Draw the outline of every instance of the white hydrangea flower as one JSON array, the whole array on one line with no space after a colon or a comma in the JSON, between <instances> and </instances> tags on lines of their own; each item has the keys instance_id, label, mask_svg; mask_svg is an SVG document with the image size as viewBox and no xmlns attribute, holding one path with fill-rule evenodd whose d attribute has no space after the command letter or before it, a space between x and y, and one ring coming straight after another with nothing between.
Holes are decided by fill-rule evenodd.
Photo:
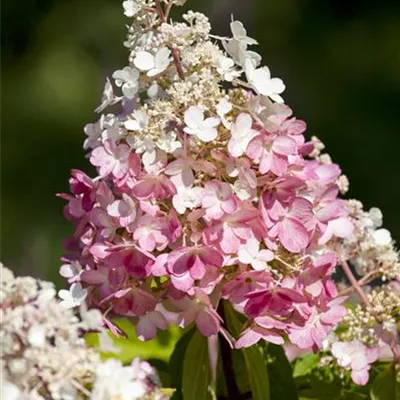
<instances>
[{"instance_id":1,"label":"white hydrangea flower","mask_svg":"<svg viewBox=\"0 0 400 400\"><path fill-rule=\"evenodd\" d=\"M151 138L145 137L144 138L138 137L128 137L127 140L128 144L139 154L142 154L142 161L146 167L155 163L157 158L157 147L155 143Z\"/></svg>"},{"instance_id":2,"label":"white hydrangea flower","mask_svg":"<svg viewBox=\"0 0 400 400\"><path fill-rule=\"evenodd\" d=\"M268 268L267 262L268 262L274 259L274 255L272 251L265 249L260 251L260 245L259 241L254 238L250 238L246 243L246 244L241 246L238 252L238 258L240 262L246 264L250 264L254 269L259 271L264 270Z\"/></svg>"},{"instance_id":3,"label":"white hydrangea flower","mask_svg":"<svg viewBox=\"0 0 400 400\"><path fill-rule=\"evenodd\" d=\"M256 189L251 186L247 180L238 178L234 183L233 186L233 192L237 195L240 200L252 200L256 198Z\"/></svg>"},{"instance_id":4,"label":"white hydrangea flower","mask_svg":"<svg viewBox=\"0 0 400 400\"><path fill-rule=\"evenodd\" d=\"M40 325L36 325L31 327L28 332L27 339L29 344L33 347L41 348L42 346L43 348L46 343L46 332L45 327Z\"/></svg>"},{"instance_id":5,"label":"white hydrangea flower","mask_svg":"<svg viewBox=\"0 0 400 400\"><path fill-rule=\"evenodd\" d=\"M224 39L222 43L226 51L234 60L237 64L243 67L246 59L248 58L251 59L254 65L257 66L261 63L261 56L256 52L247 50L248 45L258 44L256 40L247 36L247 33L243 25L240 21L232 21L231 26L231 30L234 38L228 40Z\"/></svg>"},{"instance_id":6,"label":"white hydrangea flower","mask_svg":"<svg viewBox=\"0 0 400 400\"><path fill-rule=\"evenodd\" d=\"M6 380L2 380L0 387L0 399L5 400L44 400L44 397L40 396L40 395L33 391L28 393L23 391L19 387L12 383Z\"/></svg>"},{"instance_id":7,"label":"white hydrangea flower","mask_svg":"<svg viewBox=\"0 0 400 400\"><path fill-rule=\"evenodd\" d=\"M235 64L233 60L231 58L223 56L218 56L215 61L218 73L220 73L225 81L231 82L242 74L238 71L234 69Z\"/></svg>"},{"instance_id":8,"label":"white hydrangea flower","mask_svg":"<svg viewBox=\"0 0 400 400\"><path fill-rule=\"evenodd\" d=\"M102 132L100 120L98 122L86 124L84 128L85 135L87 136L84 142L83 147L85 150L89 149L93 149L101 145L101 136Z\"/></svg>"},{"instance_id":9,"label":"white hydrangea flower","mask_svg":"<svg viewBox=\"0 0 400 400\"><path fill-rule=\"evenodd\" d=\"M386 246L390 245L392 240L390 231L389 231L386 229L382 228L375 231L374 231L372 235L376 245L381 246Z\"/></svg>"},{"instance_id":10,"label":"white hydrangea flower","mask_svg":"<svg viewBox=\"0 0 400 400\"><path fill-rule=\"evenodd\" d=\"M62 299L61 303L60 303L62 307L67 308L73 308L81 305L87 295L87 289L83 289L80 283L78 282L72 284L69 290L61 289L58 294L61 299Z\"/></svg>"},{"instance_id":11,"label":"white hydrangea flower","mask_svg":"<svg viewBox=\"0 0 400 400\"><path fill-rule=\"evenodd\" d=\"M107 331L104 330L100 332L99 337L99 347L101 352L119 354L121 351L121 349L115 346L114 342L110 336Z\"/></svg>"},{"instance_id":12,"label":"white hydrangea flower","mask_svg":"<svg viewBox=\"0 0 400 400\"><path fill-rule=\"evenodd\" d=\"M219 116L224 127L230 130L231 126L231 122L226 119L225 115L232 111L233 107L231 103L225 98L222 98L219 102L216 107L218 116Z\"/></svg>"},{"instance_id":13,"label":"white hydrangea flower","mask_svg":"<svg viewBox=\"0 0 400 400\"><path fill-rule=\"evenodd\" d=\"M109 359L98 367L96 371L96 380L93 387L91 398L91 400L107 400L111 399L130 400L140 399L146 395L147 389L144 380L135 380L133 368L129 366L124 367L119 360Z\"/></svg>"},{"instance_id":14,"label":"white hydrangea flower","mask_svg":"<svg viewBox=\"0 0 400 400\"><path fill-rule=\"evenodd\" d=\"M255 68L253 61L248 58L245 61L245 72L247 79L249 83L254 89L258 93L262 95L267 96L278 103L283 103L284 101L280 94L285 90L285 86L283 82L280 78L271 78L271 74L268 67Z\"/></svg>"},{"instance_id":15,"label":"white hydrangea flower","mask_svg":"<svg viewBox=\"0 0 400 400\"><path fill-rule=\"evenodd\" d=\"M110 78L106 78L106 82L104 87L103 94L101 101L101 103L95 110L95 112L99 113L101 112L107 107L115 104L121 100L121 97L119 97L115 96L112 85L109 79Z\"/></svg>"},{"instance_id":16,"label":"white hydrangea flower","mask_svg":"<svg viewBox=\"0 0 400 400\"><path fill-rule=\"evenodd\" d=\"M166 152L167 153L172 153L178 149L182 147L182 143L177 139L177 134L173 131L169 131L161 138L157 141L157 144L158 148Z\"/></svg>"},{"instance_id":17,"label":"white hydrangea flower","mask_svg":"<svg viewBox=\"0 0 400 400\"><path fill-rule=\"evenodd\" d=\"M54 382L53 382L49 385L49 389L51 393L52 397L53 400L76 400L77 396L77 388L73 385L71 381L67 380L59 380Z\"/></svg>"},{"instance_id":18,"label":"white hydrangea flower","mask_svg":"<svg viewBox=\"0 0 400 400\"><path fill-rule=\"evenodd\" d=\"M149 52L145 51L139 51L134 59L134 64L138 69L142 71L147 72L147 76L152 77L161 73L165 71L169 65L171 61L171 54L170 50L165 46L156 52L155 56Z\"/></svg>"},{"instance_id":19,"label":"white hydrangea flower","mask_svg":"<svg viewBox=\"0 0 400 400\"><path fill-rule=\"evenodd\" d=\"M72 261L71 263L67 264L63 264L60 268L60 275L68 279L78 279L83 271L82 272L82 267L80 263L77 261Z\"/></svg>"},{"instance_id":20,"label":"white hydrangea flower","mask_svg":"<svg viewBox=\"0 0 400 400\"><path fill-rule=\"evenodd\" d=\"M165 92L163 88L155 82L147 89L147 93L148 97L152 99L161 98L165 96Z\"/></svg>"},{"instance_id":21,"label":"white hydrangea flower","mask_svg":"<svg viewBox=\"0 0 400 400\"><path fill-rule=\"evenodd\" d=\"M238 157L242 156L245 152L249 143L257 134L252 128L253 121L251 116L247 113L241 113L236 120L232 125L231 130L231 137L228 143L228 150L230 154L234 157Z\"/></svg>"},{"instance_id":22,"label":"white hydrangea flower","mask_svg":"<svg viewBox=\"0 0 400 400\"><path fill-rule=\"evenodd\" d=\"M174 195L172 201L173 201L173 205L176 210L179 214L184 214L188 208L191 210L201 205L201 196L203 191L203 187L196 187L186 188L178 187L177 194Z\"/></svg>"},{"instance_id":23,"label":"white hydrangea flower","mask_svg":"<svg viewBox=\"0 0 400 400\"><path fill-rule=\"evenodd\" d=\"M374 228L378 228L382 226L383 220L383 216L382 212L379 208L375 207L372 207L369 211L368 213L372 221L373 225Z\"/></svg>"},{"instance_id":24,"label":"white hydrangea flower","mask_svg":"<svg viewBox=\"0 0 400 400\"><path fill-rule=\"evenodd\" d=\"M88 310L85 302L82 302L79 313L81 317L82 321L89 330L102 330L102 326L103 318L102 313L97 309L92 309Z\"/></svg>"},{"instance_id":25,"label":"white hydrangea flower","mask_svg":"<svg viewBox=\"0 0 400 400\"><path fill-rule=\"evenodd\" d=\"M136 131L142 131L147 127L148 121L148 117L146 113L140 110L136 110L132 113L133 117L133 118L128 120L124 122L124 125L127 130Z\"/></svg>"},{"instance_id":26,"label":"white hydrangea flower","mask_svg":"<svg viewBox=\"0 0 400 400\"><path fill-rule=\"evenodd\" d=\"M130 18L135 16L142 9L145 4L145 0L127 0L123 2L124 14L126 16Z\"/></svg>"},{"instance_id":27,"label":"white hydrangea flower","mask_svg":"<svg viewBox=\"0 0 400 400\"><path fill-rule=\"evenodd\" d=\"M184 115L184 119L186 126L184 130L187 134L194 135L202 141L205 142L209 142L217 138L218 134L218 130L216 128L220 123L220 118L216 117L204 118L204 113L199 107L195 106L191 106L188 110L186 110Z\"/></svg>"},{"instance_id":28,"label":"white hydrangea flower","mask_svg":"<svg viewBox=\"0 0 400 400\"><path fill-rule=\"evenodd\" d=\"M247 36L247 32L242 22L241 22L237 20L236 21L232 21L230 24L230 28L234 39L241 43L241 44L248 45L255 45L259 43L254 39Z\"/></svg>"},{"instance_id":29,"label":"white hydrangea flower","mask_svg":"<svg viewBox=\"0 0 400 400\"><path fill-rule=\"evenodd\" d=\"M137 93L139 88L139 71L131 67L128 66L120 70L115 71L112 76L114 78L116 86L122 87L122 91L125 97L129 99L133 99Z\"/></svg>"}]
</instances>

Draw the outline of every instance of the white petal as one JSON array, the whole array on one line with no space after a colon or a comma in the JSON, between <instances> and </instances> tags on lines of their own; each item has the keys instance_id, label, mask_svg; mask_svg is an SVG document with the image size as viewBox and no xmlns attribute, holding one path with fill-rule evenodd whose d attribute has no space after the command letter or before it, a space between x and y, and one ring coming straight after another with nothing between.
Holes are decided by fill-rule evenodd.
<instances>
[{"instance_id":1,"label":"white petal","mask_svg":"<svg viewBox=\"0 0 400 400\"><path fill-rule=\"evenodd\" d=\"M86 297L87 293L87 289L83 289L80 283L79 282L71 285L70 290L70 291L72 298L78 301L81 301Z\"/></svg>"},{"instance_id":2,"label":"white petal","mask_svg":"<svg viewBox=\"0 0 400 400\"><path fill-rule=\"evenodd\" d=\"M271 99L277 103L282 104L284 103L284 99L278 94L270 94L269 96Z\"/></svg>"},{"instance_id":3,"label":"white petal","mask_svg":"<svg viewBox=\"0 0 400 400\"><path fill-rule=\"evenodd\" d=\"M217 127L220 123L221 121L219 117L212 117L208 118L204 121L203 126L205 128L212 128Z\"/></svg>"},{"instance_id":4,"label":"white petal","mask_svg":"<svg viewBox=\"0 0 400 400\"><path fill-rule=\"evenodd\" d=\"M248 240L246 244L247 251L254 257L256 256L259 251L260 245L260 243L254 238L252 238Z\"/></svg>"},{"instance_id":5,"label":"white petal","mask_svg":"<svg viewBox=\"0 0 400 400\"><path fill-rule=\"evenodd\" d=\"M31 346L41 348L39 347L44 347L44 346L46 342L46 331L44 327L39 325L40 326L32 326L29 330L27 337L28 341Z\"/></svg>"},{"instance_id":6,"label":"white petal","mask_svg":"<svg viewBox=\"0 0 400 400\"><path fill-rule=\"evenodd\" d=\"M239 249L238 253L238 257L239 261L245 264L250 264L253 260L253 258L251 254L249 253L247 248L245 247L247 246L243 246Z\"/></svg>"},{"instance_id":7,"label":"white petal","mask_svg":"<svg viewBox=\"0 0 400 400\"><path fill-rule=\"evenodd\" d=\"M230 28L232 33L235 38L239 38L244 37L248 34L247 33L243 25L240 21L232 21L230 24Z\"/></svg>"},{"instance_id":8,"label":"white petal","mask_svg":"<svg viewBox=\"0 0 400 400\"><path fill-rule=\"evenodd\" d=\"M134 59L134 64L138 69L143 71L147 71L155 67L155 60L154 56L150 53L146 51L139 51Z\"/></svg>"},{"instance_id":9,"label":"white petal","mask_svg":"<svg viewBox=\"0 0 400 400\"><path fill-rule=\"evenodd\" d=\"M262 261L263 260L254 259L251 264L254 270L261 271L266 269L267 267L267 266L266 262Z\"/></svg>"},{"instance_id":10,"label":"white petal","mask_svg":"<svg viewBox=\"0 0 400 400\"><path fill-rule=\"evenodd\" d=\"M281 93L285 90L285 86L283 82L280 78L272 78L270 81L270 86L273 93L279 94Z\"/></svg>"},{"instance_id":11,"label":"white petal","mask_svg":"<svg viewBox=\"0 0 400 400\"><path fill-rule=\"evenodd\" d=\"M158 51L155 57L155 65L157 69L161 72L163 72L168 66L171 60L170 57L171 53L169 49L165 47Z\"/></svg>"},{"instance_id":12,"label":"white petal","mask_svg":"<svg viewBox=\"0 0 400 400\"><path fill-rule=\"evenodd\" d=\"M127 99L133 99L137 93L138 89L139 88L138 83L125 83L122 87L122 91L124 95Z\"/></svg>"},{"instance_id":13,"label":"white petal","mask_svg":"<svg viewBox=\"0 0 400 400\"><path fill-rule=\"evenodd\" d=\"M205 142L209 142L217 138L218 134L218 130L215 128L211 128L209 129L203 129L198 131L196 135L201 141Z\"/></svg>"},{"instance_id":14,"label":"white petal","mask_svg":"<svg viewBox=\"0 0 400 400\"><path fill-rule=\"evenodd\" d=\"M140 130L140 125L137 120L133 119L132 120L128 120L124 122L124 125L127 130L136 131Z\"/></svg>"},{"instance_id":15,"label":"white petal","mask_svg":"<svg viewBox=\"0 0 400 400\"><path fill-rule=\"evenodd\" d=\"M69 290L68 290L63 289L58 292L58 296L63 300L69 300L71 299L71 295Z\"/></svg>"},{"instance_id":16,"label":"white petal","mask_svg":"<svg viewBox=\"0 0 400 400\"><path fill-rule=\"evenodd\" d=\"M66 278L70 278L74 276L75 275L73 270L71 264L65 264L60 267L60 275Z\"/></svg>"},{"instance_id":17,"label":"white petal","mask_svg":"<svg viewBox=\"0 0 400 400\"><path fill-rule=\"evenodd\" d=\"M200 108L195 106L191 106L188 110L185 111L184 118L185 123L188 127L193 128L199 128L202 126L204 119L204 115L201 109Z\"/></svg>"},{"instance_id":18,"label":"white petal","mask_svg":"<svg viewBox=\"0 0 400 400\"><path fill-rule=\"evenodd\" d=\"M387 229L381 228L383 229L379 229L373 232L373 238L375 242L378 246L385 246L390 245L392 238L391 239L391 234Z\"/></svg>"},{"instance_id":19,"label":"white petal","mask_svg":"<svg viewBox=\"0 0 400 400\"><path fill-rule=\"evenodd\" d=\"M220 100L217 106L217 112L220 116L224 115L228 113L232 110L232 104L225 98L224 98Z\"/></svg>"}]
</instances>

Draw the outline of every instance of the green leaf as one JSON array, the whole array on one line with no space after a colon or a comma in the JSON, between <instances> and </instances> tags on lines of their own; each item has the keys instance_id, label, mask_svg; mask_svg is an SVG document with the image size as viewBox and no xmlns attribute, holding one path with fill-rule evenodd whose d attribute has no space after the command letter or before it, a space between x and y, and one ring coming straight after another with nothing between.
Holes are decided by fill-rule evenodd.
<instances>
[{"instance_id":1,"label":"green leaf","mask_svg":"<svg viewBox=\"0 0 400 400\"><path fill-rule=\"evenodd\" d=\"M370 394L371 400L400 400L400 384L396 380L396 375L391 365L389 367L381 372L374 381L372 385Z\"/></svg>"},{"instance_id":2,"label":"green leaf","mask_svg":"<svg viewBox=\"0 0 400 400\"><path fill-rule=\"evenodd\" d=\"M182 382L183 366L186 350L195 332L195 328L192 328L183 335L177 343L169 361L169 368L170 380L171 386L177 389L176 393L180 393L182 388Z\"/></svg>"},{"instance_id":3,"label":"green leaf","mask_svg":"<svg viewBox=\"0 0 400 400\"><path fill-rule=\"evenodd\" d=\"M265 360L262 346L258 345L255 345L249 348L240 350L243 354L249 380L253 400L270 400L270 392L268 372ZM229 303L225 302L224 306L226 319L226 323L233 336L238 337L242 329L243 324L235 311Z\"/></svg>"},{"instance_id":4,"label":"green leaf","mask_svg":"<svg viewBox=\"0 0 400 400\"><path fill-rule=\"evenodd\" d=\"M129 364L133 358L138 357L145 359L155 358L167 362L168 361L181 334L181 330L175 326L171 325L167 330L158 332L157 338L144 342L137 338L135 331L135 327L133 323L127 319L117 319L112 321L127 334L127 338L121 337L116 337L109 333L109 335L113 340L116 347L120 350L117 354L109 353L103 353L102 355L103 359L114 358L118 359L125 364ZM98 333L91 333L85 336L86 341L89 345L98 347Z\"/></svg>"},{"instance_id":5,"label":"green leaf","mask_svg":"<svg viewBox=\"0 0 400 400\"><path fill-rule=\"evenodd\" d=\"M207 338L202 335L198 330L196 330L187 346L183 363L182 386L183 400L208 400L212 398L211 393L211 384L212 378L208 350L208 343Z\"/></svg>"},{"instance_id":6,"label":"green leaf","mask_svg":"<svg viewBox=\"0 0 400 400\"><path fill-rule=\"evenodd\" d=\"M271 400L279 400L283 399L288 400L298 400L296 385L292 375L292 368L286 356L282 346L280 346L270 343L265 346L267 353L268 365L268 372L270 381L272 384L270 388L270 396Z\"/></svg>"},{"instance_id":7,"label":"green leaf","mask_svg":"<svg viewBox=\"0 0 400 400\"><path fill-rule=\"evenodd\" d=\"M303 376L296 378L296 386L297 386L300 399L309 399L322 400L320 399L329 400L335 400L344 399L341 396L341 386L340 382L330 382L326 380L322 380L318 377L312 375L310 376Z\"/></svg>"},{"instance_id":8,"label":"green leaf","mask_svg":"<svg viewBox=\"0 0 400 400\"><path fill-rule=\"evenodd\" d=\"M314 367L318 366L320 357L316 354L310 353L300 358L296 361L293 373L294 378L309 374Z\"/></svg>"}]
</instances>

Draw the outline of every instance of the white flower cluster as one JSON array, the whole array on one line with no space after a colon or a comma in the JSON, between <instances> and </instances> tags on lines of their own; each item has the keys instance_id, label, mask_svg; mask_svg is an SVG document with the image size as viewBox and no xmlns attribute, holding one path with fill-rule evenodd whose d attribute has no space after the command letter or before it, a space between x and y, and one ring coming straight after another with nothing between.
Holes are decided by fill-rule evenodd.
<instances>
[{"instance_id":1,"label":"white flower cluster","mask_svg":"<svg viewBox=\"0 0 400 400\"><path fill-rule=\"evenodd\" d=\"M276 115L287 112L280 94L286 89L281 79L272 77L267 66L261 67L261 56L248 48L258 43L248 35L241 21L231 21L232 38L223 38L210 35L211 26L207 17L201 13L190 11L183 15L183 23L169 20L168 15L172 5L182 5L184 1L164 1L162 11L159 1L142 0L136 1L123 1L124 15L133 19L125 45L130 49L129 65L113 73L112 77L116 87L121 88L122 96L114 94L112 82L107 79L102 100L96 111L101 113L107 106L122 102L125 113L119 116L112 114L102 115L98 122L86 126L85 131L87 138L84 145L85 149L94 149L109 139L117 140L124 139L135 152L142 155L146 170L151 173L168 156L183 146L180 134L185 123L185 132L193 136L192 140L197 141L199 151L212 145L226 146L226 140L220 133L217 141L217 126L221 134L221 122L228 132L234 119L233 104L237 108L248 102L245 89L252 89L258 94L264 96L254 100L254 112L258 117L265 115L264 125L279 125L281 121L271 121ZM243 130L237 140L236 146L243 148L248 141L247 132ZM248 197L254 194L242 187L244 182L237 182L237 191ZM233 84L234 88L227 93L220 84L225 81ZM224 51L210 39L219 40L223 44ZM141 106L137 99L139 94L146 99ZM176 126L171 125L171 114L176 119Z\"/></svg>"},{"instance_id":2,"label":"white flower cluster","mask_svg":"<svg viewBox=\"0 0 400 400\"><path fill-rule=\"evenodd\" d=\"M95 349L86 346L82 333L94 330L101 331L100 342L107 344L103 351L113 351L111 339L101 326L101 313L97 310L87 310L81 307L81 318L77 317L72 310L60 304L56 297L56 291L52 283L36 280L31 277L15 277L11 271L0 264L0 301L1 331L0 335L2 390L0 398L6 400L39 400L43 399L64 400L89 399L94 400L113 400L160 399L164 398L158 390L160 384L155 371L148 363L135 359L131 366L124 367L119 361L113 360L102 362L99 354Z\"/></svg>"},{"instance_id":3,"label":"white flower cluster","mask_svg":"<svg viewBox=\"0 0 400 400\"><path fill-rule=\"evenodd\" d=\"M399 254L394 246L394 242L389 231L382 227L382 212L377 208L371 208L368 212L363 210L362 202L350 199L347 203L351 211L350 215L355 226L354 235L344 240L343 248L348 254L348 259L352 260L357 272L360 276L364 276L368 274L375 274L374 277L379 277L384 281L395 279L400 276L400 261Z\"/></svg>"}]
</instances>

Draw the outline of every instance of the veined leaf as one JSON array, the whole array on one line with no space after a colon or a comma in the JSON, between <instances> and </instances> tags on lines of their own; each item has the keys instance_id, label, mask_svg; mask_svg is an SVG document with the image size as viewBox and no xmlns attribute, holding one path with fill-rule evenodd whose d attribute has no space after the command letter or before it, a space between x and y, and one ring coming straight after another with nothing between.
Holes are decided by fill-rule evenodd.
<instances>
[{"instance_id":1,"label":"veined leaf","mask_svg":"<svg viewBox=\"0 0 400 400\"><path fill-rule=\"evenodd\" d=\"M209 359L207 338L202 335L198 330L196 330L187 346L183 363L182 386L183 400L209 400L212 398L211 393L211 384L212 378Z\"/></svg>"},{"instance_id":2,"label":"veined leaf","mask_svg":"<svg viewBox=\"0 0 400 400\"><path fill-rule=\"evenodd\" d=\"M400 400L400 383L396 379L396 375L390 365L378 375L372 384L371 390L370 394L371 400Z\"/></svg>"},{"instance_id":3,"label":"veined leaf","mask_svg":"<svg viewBox=\"0 0 400 400\"><path fill-rule=\"evenodd\" d=\"M249 348L235 351L241 351L244 357L253 400L270 400L270 390L268 372L267 366L265 360L262 346L255 345ZM242 329L243 324L235 311L229 303L225 302L224 307L227 327L235 337L238 337Z\"/></svg>"},{"instance_id":4,"label":"veined leaf","mask_svg":"<svg viewBox=\"0 0 400 400\"><path fill-rule=\"evenodd\" d=\"M169 363L169 369L170 379L171 385L177 389L176 393L180 393L182 388L182 381L183 367L186 350L195 332L195 328L193 328L188 331L179 339L171 356Z\"/></svg>"},{"instance_id":5,"label":"veined leaf","mask_svg":"<svg viewBox=\"0 0 400 400\"><path fill-rule=\"evenodd\" d=\"M294 368L293 375L295 378L309 374L314 367L318 365L320 357L316 354L310 353L302 357L297 360L296 361Z\"/></svg>"},{"instance_id":6,"label":"veined leaf","mask_svg":"<svg viewBox=\"0 0 400 400\"><path fill-rule=\"evenodd\" d=\"M286 356L282 346L269 343L265 346L268 363L268 373L271 384L270 391L270 396L271 400L279 400L283 399L288 400L298 400L296 385L292 375L292 368Z\"/></svg>"}]
</instances>

